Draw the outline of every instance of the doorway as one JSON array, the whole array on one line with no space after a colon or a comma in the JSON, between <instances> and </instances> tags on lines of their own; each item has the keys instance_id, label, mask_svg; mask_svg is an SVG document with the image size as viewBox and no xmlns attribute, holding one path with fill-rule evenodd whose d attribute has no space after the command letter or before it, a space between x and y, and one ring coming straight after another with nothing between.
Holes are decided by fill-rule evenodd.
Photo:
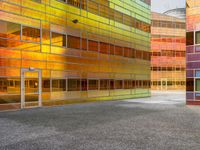
<instances>
[{"instance_id":1,"label":"doorway","mask_svg":"<svg viewBox=\"0 0 200 150\"><path fill-rule=\"evenodd\" d=\"M37 107L41 107L42 105L42 95L41 97L42 91L42 73L40 69L28 68L22 68L21 71L21 109L26 108Z\"/></svg>"}]
</instances>

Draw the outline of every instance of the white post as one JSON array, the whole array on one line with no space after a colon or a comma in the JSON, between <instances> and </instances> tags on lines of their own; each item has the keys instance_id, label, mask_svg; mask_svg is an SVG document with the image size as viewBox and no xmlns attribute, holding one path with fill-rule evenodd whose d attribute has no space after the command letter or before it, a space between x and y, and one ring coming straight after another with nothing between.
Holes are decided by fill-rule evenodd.
<instances>
[{"instance_id":1,"label":"white post","mask_svg":"<svg viewBox=\"0 0 200 150\"><path fill-rule=\"evenodd\" d=\"M38 70L38 74L39 86L39 90L38 88L39 92L38 90L39 97L38 95L38 101L39 107L42 107L42 71L40 70Z\"/></svg>"},{"instance_id":2,"label":"white post","mask_svg":"<svg viewBox=\"0 0 200 150\"><path fill-rule=\"evenodd\" d=\"M21 69L21 90L20 88L21 94L21 108L22 110L25 106L24 104L25 102L25 91L24 78L24 74L25 76L23 69Z\"/></svg>"}]
</instances>

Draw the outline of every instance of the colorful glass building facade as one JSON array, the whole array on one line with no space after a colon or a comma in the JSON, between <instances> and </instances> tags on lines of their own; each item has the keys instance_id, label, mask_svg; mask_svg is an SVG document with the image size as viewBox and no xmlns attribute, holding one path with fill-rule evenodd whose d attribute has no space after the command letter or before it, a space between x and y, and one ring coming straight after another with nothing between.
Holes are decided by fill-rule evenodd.
<instances>
[{"instance_id":1,"label":"colorful glass building facade","mask_svg":"<svg viewBox=\"0 0 200 150\"><path fill-rule=\"evenodd\" d=\"M196 0L187 0L186 18L187 26L186 43L187 61L186 59L187 67L187 71L186 75L187 79L186 78L187 83L186 88L186 94L187 104L198 105L200 105L200 59L200 14L199 15L200 7L200 1Z\"/></svg>"},{"instance_id":2,"label":"colorful glass building facade","mask_svg":"<svg viewBox=\"0 0 200 150\"><path fill-rule=\"evenodd\" d=\"M176 17L170 16L164 14L154 13L153 11L152 15L151 38L151 51L152 49L151 58L151 86L152 90L185 90L185 70L186 66L185 55L185 19L180 19Z\"/></svg>"},{"instance_id":3,"label":"colorful glass building facade","mask_svg":"<svg viewBox=\"0 0 200 150\"><path fill-rule=\"evenodd\" d=\"M150 96L150 4L150 0L129 0L125 1L117 0L23 0L1 0L0 3L0 109L21 108L32 106L41 106L71 103L83 101L110 100Z\"/></svg>"}]
</instances>

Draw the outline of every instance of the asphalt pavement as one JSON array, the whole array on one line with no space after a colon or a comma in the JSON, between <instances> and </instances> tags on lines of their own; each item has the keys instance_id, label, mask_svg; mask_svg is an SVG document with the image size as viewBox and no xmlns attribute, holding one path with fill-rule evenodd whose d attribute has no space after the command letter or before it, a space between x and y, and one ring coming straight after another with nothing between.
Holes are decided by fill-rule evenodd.
<instances>
[{"instance_id":1,"label":"asphalt pavement","mask_svg":"<svg viewBox=\"0 0 200 150\"><path fill-rule=\"evenodd\" d=\"M14 111L0 112L0 150L14 150L200 150L200 106L185 106L185 92L153 92L152 97L148 98L114 101L98 102L51 107L28 109Z\"/></svg>"}]
</instances>

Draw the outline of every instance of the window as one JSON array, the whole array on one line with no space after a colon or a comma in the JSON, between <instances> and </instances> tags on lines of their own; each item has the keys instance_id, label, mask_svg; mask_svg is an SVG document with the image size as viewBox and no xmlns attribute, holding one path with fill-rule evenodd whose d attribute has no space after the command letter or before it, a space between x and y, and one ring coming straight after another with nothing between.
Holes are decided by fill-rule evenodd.
<instances>
[{"instance_id":1,"label":"window","mask_svg":"<svg viewBox=\"0 0 200 150\"><path fill-rule=\"evenodd\" d=\"M60 1L67 2L68 2L68 4L72 5L79 8L82 7L80 8L85 9L86 7L86 0L62 0ZM82 5L83 6L81 6L81 5Z\"/></svg>"},{"instance_id":2,"label":"window","mask_svg":"<svg viewBox=\"0 0 200 150\"><path fill-rule=\"evenodd\" d=\"M181 85L185 85L185 81L181 81Z\"/></svg>"},{"instance_id":3,"label":"window","mask_svg":"<svg viewBox=\"0 0 200 150\"><path fill-rule=\"evenodd\" d=\"M66 80L64 79L53 79L52 82L52 91L65 91L66 89Z\"/></svg>"},{"instance_id":4,"label":"window","mask_svg":"<svg viewBox=\"0 0 200 150\"><path fill-rule=\"evenodd\" d=\"M33 93L38 91L38 80L36 79L26 79L25 82L25 89L26 93Z\"/></svg>"},{"instance_id":5,"label":"window","mask_svg":"<svg viewBox=\"0 0 200 150\"><path fill-rule=\"evenodd\" d=\"M160 22L155 20L152 20L152 26L155 27L159 27L160 26Z\"/></svg>"},{"instance_id":6,"label":"window","mask_svg":"<svg viewBox=\"0 0 200 150\"><path fill-rule=\"evenodd\" d=\"M194 91L194 79L192 78L187 78L186 81L186 91Z\"/></svg>"},{"instance_id":7,"label":"window","mask_svg":"<svg viewBox=\"0 0 200 150\"><path fill-rule=\"evenodd\" d=\"M0 78L0 92L7 92L7 86L8 88L7 84L7 80L3 78Z\"/></svg>"},{"instance_id":8,"label":"window","mask_svg":"<svg viewBox=\"0 0 200 150\"><path fill-rule=\"evenodd\" d=\"M58 33L52 32L51 33L52 37L51 38L51 45L63 47L66 47L66 35Z\"/></svg>"},{"instance_id":9,"label":"window","mask_svg":"<svg viewBox=\"0 0 200 150\"><path fill-rule=\"evenodd\" d=\"M27 87L32 88L38 88L38 81L36 80L29 80L29 86Z\"/></svg>"},{"instance_id":10,"label":"window","mask_svg":"<svg viewBox=\"0 0 200 150\"><path fill-rule=\"evenodd\" d=\"M14 82L15 81L11 80L6 81L8 82L8 87L14 87Z\"/></svg>"},{"instance_id":11,"label":"window","mask_svg":"<svg viewBox=\"0 0 200 150\"><path fill-rule=\"evenodd\" d=\"M87 7L87 0L81 0L81 6L82 4L81 8L83 9L86 9Z\"/></svg>"},{"instance_id":12,"label":"window","mask_svg":"<svg viewBox=\"0 0 200 150\"><path fill-rule=\"evenodd\" d=\"M115 55L122 56L123 56L123 47L117 46L115 46Z\"/></svg>"},{"instance_id":13,"label":"window","mask_svg":"<svg viewBox=\"0 0 200 150\"><path fill-rule=\"evenodd\" d=\"M200 79L196 79L196 84L195 82L196 86L195 84L196 90L196 91L200 91Z\"/></svg>"},{"instance_id":14,"label":"window","mask_svg":"<svg viewBox=\"0 0 200 150\"><path fill-rule=\"evenodd\" d=\"M148 88L151 88L151 81L149 79L148 84Z\"/></svg>"},{"instance_id":15,"label":"window","mask_svg":"<svg viewBox=\"0 0 200 150\"><path fill-rule=\"evenodd\" d=\"M182 83L180 81L176 81L176 85L180 85Z\"/></svg>"},{"instance_id":16,"label":"window","mask_svg":"<svg viewBox=\"0 0 200 150\"><path fill-rule=\"evenodd\" d=\"M99 6L99 11L100 15L104 17L109 18L109 7L105 6L101 4Z\"/></svg>"},{"instance_id":17,"label":"window","mask_svg":"<svg viewBox=\"0 0 200 150\"><path fill-rule=\"evenodd\" d=\"M114 55L115 47L114 45L110 45L110 54L113 55Z\"/></svg>"},{"instance_id":18,"label":"window","mask_svg":"<svg viewBox=\"0 0 200 150\"><path fill-rule=\"evenodd\" d=\"M99 10L98 3L92 1L88 1L88 5L87 3L88 7L88 11L94 13L95 14L99 14Z\"/></svg>"},{"instance_id":19,"label":"window","mask_svg":"<svg viewBox=\"0 0 200 150\"><path fill-rule=\"evenodd\" d=\"M89 51L94 51L98 52L98 42L90 40L89 39L88 48Z\"/></svg>"},{"instance_id":20,"label":"window","mask_svg":"<svg viewBox=\"0 0 200 150\"><path fill-rule=\"evenodd\" d=\"M114 80L110 80L109 88L112 90L114 89Z\"/></svg>"},{"instance_id":21,"label":"window","mask_svg":"<svg viewBox=\"0 0 200 150\"><path fill-rule=\"evenodd\" d=\"M138 59L142 59L142 51L138 50L136 50L136 58Z\"/></svg>"},{"instance_id":22,"label":"window","mask_svg":"<svg viewBox=\"0 0 200 150\"><path fill-rule=\"evenodd\" d=\"M20 89L21 83L19 80L16 80L15 83L15 87L19 87Z\"/></svg>"},{"instance_id":23,"label":"window","mask_svg":"<svg viewBox=\"0 0 200 150\"><path fill-rule=\"evenodd\" d=\"M20 24L10 23L11 22L1 21L0 19L0 28L1 26L0 31L0 39L1 37L5 38L12 39L20 40L21 26Z\"/></svg>"},{"instance_id":24,"label":"window","mask_svg":"<svg viewBox=\"0 0 200 150\"><path fill-rule=\"evenodd\" d=\"M123 81L121 80L115 80L115 89L123 89Z\"/></svg>"},{"instance_id":25,"label":"window","mask_svg":"<svg viewBox=\"0 0 200 150\"><path fill-rule=\"evenodd\" d=\"M80 91L80 79L68 79L68 91Z\"/></svg>"},{"instance_id":26,"label":"window","mask_svg":"<svg viewBox=\"0 0 200 150\"><path fill-rule=\"evenodd\" d=\"M78 37L73 36L69 35L67 36L68 38L67 39L68 43L67 41L67 47L69 48L80 49L80 38Z\"/></svg>"},{"instance_id":27,"label":"window","mask_svg":"<svg viewBox=\"0 0 200 150\"><path fill-rule=\"evenodd\" d=\"M186 35L186 45L194 45L194 32L187 32Z\"/></svg>"},{"instance_id":28,"label":"window","mask_svg":"<svg viewBox=\"0 0 200 150\"><path fill-rule=\"evenodd\" d=\"M123 20L123 14L121 12L115 11L114 13L114 17L115 21L120 22L124 21Z\"/></svg>"},{"instance_id":29,"label":"window","mask_svg":"<svg viewBox=\"0 0 200 150\"><path fill-rule=\"evenodd\" d=\"M196 44L200 44L200 31L199 31L195 33L196 35L195 34L196 38L195 40L197 40L195 42Z\"/></svg>"},{"instance_id":30,"label":"window","mask_svg":"<svg viewBox=\"0 0 200 150\"><path fill-rule=\"evenodd\" d=\"M158 84L158 82L157 81L153 81L152 85L153 84L155 86L159 85Z\"/></svg>"},{"instance_id":31,"label":"window","mask_svg":"<svg viewBox=\"0 0 200 150\"><path fill-rule=\"evenodd\" d=\"M103 79L101 80L100 81L100 90L108 90L109 88L109 80Z\"/></svg>"},{"instance_id":32,"label":"window","mask_svg":"<svg viewBox=\"0 0 200 150\"><path fill-rule=\"evenodd\" d=\"M135 19L135 27L139 29L140 30L147 32L150 32L150 25L140 21L137 19Z\"/></svg>"},{"instance_id":33,"label":"window","mask_svg":"<svg viewBox=\"0 0 200 150\"><path fill-rule=\"evenodd\" d=\"M144 80L143 83L143 88L150 88L150 81L146 80Z\"/></svg>"},{"instance_id":34,"label":"window","mask_svg":"<svg viewBox=\"0 0 200 150\"><path fill-rule=\"evenodd\" d=\"M150 60L150 53L149 52L145 52L144 50L143 55L143 59L146 60Z\"/></svg>"},{"instance_id":35,"label":"window","mask_svg":"<svg viewBox=\"0 0 200 150\"><path fill-rule=\"evenodd\" d=\"M34 42L40 42L40 29L38 29L36 28L23 26L22 33L22 40Z\"/></svg>"},{"instance_id":36,"label":"window","mask_svg":"<svg viewBox=\"0 0 200 150\"><path fill-rule=\"evenodd\" d=\"M195 74L196 77L200 77L200 71L198 69Z\"/></svg>"},{"instance_id":37,"label":"window","mask_svg":"<svg viewBox=\"0 0 200 150\"><path fill-rule=\"evenodd\" d=\"M35 2L41 3L41 0L31 0Z\"/></svg>"},{"instance_id":38,"label":"window","mask_svg":"<svg viewBox=\"0 0 200 150\"><path fill-rule=\"evenodd\" d=\"M143 83L142 80L138 80L137 83L137 88L142 88L143 85L141 84Z\"/></svg>"},{"instance_id":39,"label":"window","mask_svg":"<svg viewBox=\"0 0 200 150\"><path fill-rule=\"evenodd\" d=\"M124 14L123 17L123 23L129 26L132 26L131 22L132 18L132 17L129 16Z\"/></svg>"},{"instance_id":40,"label":"window","mask_svg":"<svg viewBox=\"0 0 200 150\"><path fill-rule=\"evenodd\" d=\"M60 0L58 1L66 2L68 0Z\"/></svg>"},{"instance_id":41,"label":"window","mask_svg":"<svg viewBox=\"0 0 200 150\"><path fill-rule=\"evenodd\" d=\"M124 89L131 89L132 85L131 80L124 80Z\"/></svg>"},{"instance_id":42,"label":"window","mask_svg":"<svg viewBox=\"0 0 200 150\"><path fill-rule=\"evenodd\" d=\"M81 91L87 91L87 79L81 79Z\"/></svg>"},{"instance_id":43,"label":"window","mask_svg":"<svg viewBox=\"0 0 200 150\"><path fill-rule=\"evenodd\" d=\"M176 52L176 57L185 57L185 52L181 51L176 51L175 54Z\"/></svg>"},{"instance_id":44,"label":"window","mask_svg":"<svg viewBox=\"0 0 200 150\"><path fill-rule=\"evenodd\" d=\"M129 57L130 59L132 54L131 53L131 49L129 48L124 48L124 57Z\"/></svg>"},{"instance_id":45,"label":"window","mask_svg":"<svg viewBox=\"0 0 200 150\"><path fill-rule=\"evenodd\" d=\"M49 79L46 79L42 80L42 92L50 92L50 80Z\"/></svg>"},{"instance_id":46,"label":"window","mask_svg":"<svg viewBox=\"0 0 200 150\"><path fill-rule=\"evenodd\" d=\"M72 5L80 8L80 0L67 0L68 4L71 4Z\"/></svg>"},{"instance_id":47,"label":"window","mask_svg":"<svg viewBox=\"0 0 200 150\"><path fill-rule=\"evenodd\" d=\"M136 86L136 81L134 79L132 82L132 88L133 90Z\"/></svg>"},{"instance_id":48,"label":"window","mask_svg":"<svg viewBox=\"0 0 200 150\"><path fill-rule=\"evenodd\" d=\"M87 50L88 48L87 47L87 43L88 45L87 39L82 38L82 45L81 49L83 50ZM78 46L78 43L77 44Z\"/></svg>"},{"instance_id":49,"label":"window","mask_svg":"<svg viewBox=\"0 0 200 150\"><path fill-rule=\"evenodd\" d=\"M98 90L98 88L99 84L98 86L99 81L97 80L89 80L89 90Z\"/></svg>"},{"instance_id":50,"label":"window","mask_svg":"<svg viewBox=\"0 0 200 150\"><path fill-rule=\"evenodd\" d=\"M66 2L67 2L67 3L76 7L80 8L80 7L84 9L86 8L86 0L60 0ZM82 5L82 6L81 7L81 5Z\"/></svg>"},{"instance_id":51,"label":"window","mask_svg":"<svg viewBox=\"0 0 200 150\"><path fill-rule=\"evenodd\" d=\"M186 52L184 51L182 52L181 53L181 57L185 57L186 56Z\"/></svg>"},{"instance_id":52,"label":"window","mask_svg":"<svg viewBox=\"0 0 200 150\"><path fill-rule=\"evenodd\" d=\"M143 80L139 80L139 88L143 88Z\"/></svg>"},{"instance_id":53,"label":"window","mask_svg":"<svg viewBox=\"0 0 200 150\"><path fill-rule=\"evenodd\" d=\"M14 78L12 79L0 78L0 93L1 93L17 94L18 93L19 95L20 91L20 79Z\"/></svg>"},{"instance_id":54,"label":"window","mask_svg":"<svg viewBox=\"0 0 200 150\"><path fill-rule=\"evenodd\" d=\"M107 43L100 42L100 53L107 54L109 54L109 44Z\"/></svg>"},{"instance_id":55,"label":"window","mask_svg":"<svg viewBox=\"0 0 200 150\"><path fill-rule=\"evenodd\" d=\"M109 18L112 20L114 20L114 14L115 10L113 9L109 9L109 13L108 11L109 15ZM106 5L108 6L108 4L103 4ZM108 3L108 2L107 1L107 3Z\"/></svg>"},{"instance_id":56,"label":"window","mask_svg":"<svg viewBox=\"0 0 200 150\"><path fill-rule=\"evenodd\" d=\"M152 52L152 56L161 56L161 52Z\"/></svg>"},{"instance_id":57,"label":"window","mask_svg":"<svg viewBox=\"0 0 200 150\"><path fill-rule=\"evenodd\" d=\"M136 58L136 51L137 50L133 49L131 51L131 58Z\"/></svg>"}]
</instances>

